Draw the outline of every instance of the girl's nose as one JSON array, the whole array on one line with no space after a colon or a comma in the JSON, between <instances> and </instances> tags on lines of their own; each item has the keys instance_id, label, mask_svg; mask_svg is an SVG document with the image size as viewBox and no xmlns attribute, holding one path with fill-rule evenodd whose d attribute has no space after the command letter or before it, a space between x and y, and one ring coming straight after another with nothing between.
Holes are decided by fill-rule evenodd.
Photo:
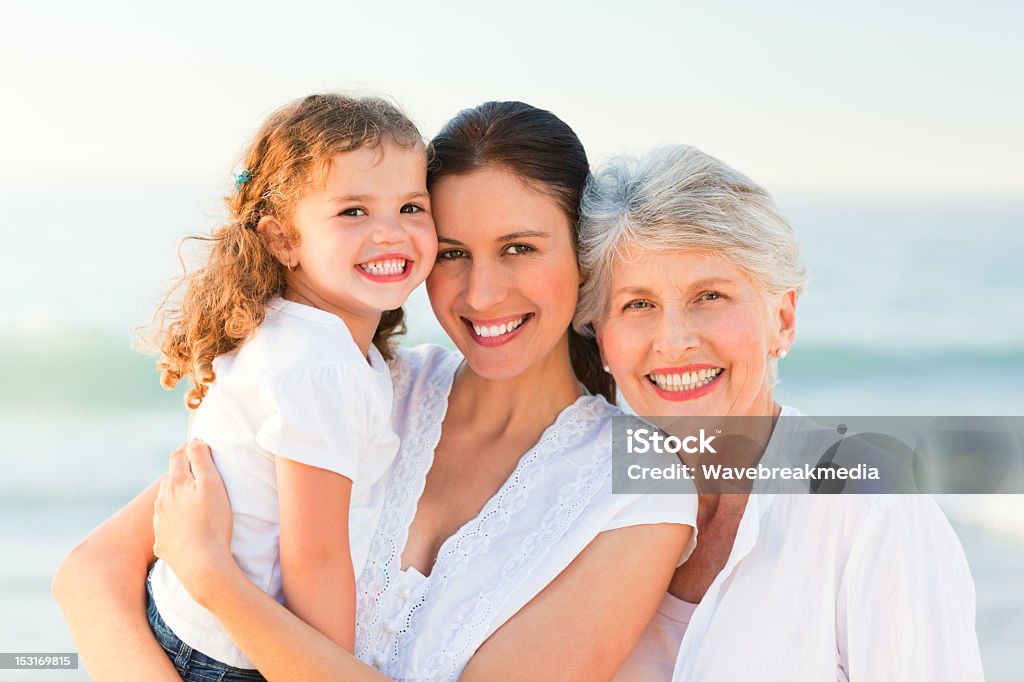
<instances>
[{"instance_id":1,"label":"girl's nose","mask_svg":"<svg viewBox=\"0 0 1024 682\"><path fill-rule=\"evenodd\" d=\"M373 228L373 242L379 244L391 244L400 243L406 239L406 231L401 221L396 217L379 217L375 222Z\"/></svg>"}]
</instances>

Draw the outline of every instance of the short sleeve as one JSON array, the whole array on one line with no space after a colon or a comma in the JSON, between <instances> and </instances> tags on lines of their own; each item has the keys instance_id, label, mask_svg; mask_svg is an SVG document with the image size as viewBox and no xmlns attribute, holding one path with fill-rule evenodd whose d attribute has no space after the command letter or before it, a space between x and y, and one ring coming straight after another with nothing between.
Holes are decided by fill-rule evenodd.
<instances>
[{"instance_id":1,"label":"short sleeve","mask_svg":"<svg viewBox=\"0 0 1024 682\"><path fill-rule=\"evenodd\" d=\"M261 405L266 416L256 434L256 441L260 447L277 456L337 473L355 481L359 473L359 462L368 445L370 398L367 387L361 386L342 364L308 368L289 368L269 376L259 388Z\"/></svg>"},{"instance_id":2,"label":"short sleeve","mask_svg":"<svg viewBox=\"0 0 1024 682\"><path fill-rule=\"evenodd\" d=\"M698 499L696 494L650 494L633 495L634 499L616 514L602 530L605 531L638 525L672 523L690 526L694 529L678 563L682 563L689 557L696 545L697 532L696 525Z\"/></svg>"},{"instance_id":3,"label":"short sleeve","mask_svg":"<svg viewBox=\"0 0 1024 682\"><path fill-rule=\"evenodd\" d=\"M945 516L929 496L881 496L859 531L846 564L837 600L837 635L841 665L849 680L899 679L946 680L964 682L984 680L975 628L975 589L963 551Z\"/></svg>"}]
</instances>

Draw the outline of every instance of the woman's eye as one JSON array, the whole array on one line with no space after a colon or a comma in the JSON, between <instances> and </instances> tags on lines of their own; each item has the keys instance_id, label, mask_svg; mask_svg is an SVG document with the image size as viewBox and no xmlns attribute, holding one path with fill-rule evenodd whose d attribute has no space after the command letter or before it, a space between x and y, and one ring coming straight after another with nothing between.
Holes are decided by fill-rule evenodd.
<instances>
[{"instance_id":1,"label":"woman's eye","mask_svg":"<svg viewBox=\"0 0 1024 682\"><path fill-rule=\"evenodd\" d=\"M468 255L463 249L448 249L447 250L439 251L437 255L437 261L450 261L467 257Z\"/></svg>"},{"instance_id":2,"label":"woman's eye","mask_svg":"<svg viewBox=\"0 0 1024 682\"><path fill-rule=\"evenodd\" d=\"M367 215L367 212L362 208L349 208L342 211L338 214L342 216L353 217L361 217Z\"/></svg>"},{"instance_id":3,"label":"woman's eye","mask_svg":"<svg viewBox=\"0 0 1024 682\"><path fill-rule=\"evenodd\" d=\"M505 253L511 255L522 255L536 251L534 247L527 244L511 244L505 248Z\"/></svg>"},{"instance_id":4,"label":"woman's eye","mask_svg":"<svg viewBox=\"0 0 1024 682\"><path fill-rule=\"evenodd\" d=\"M400 210L401 213L410 214L420 213L425 211L424 207L414 204L405 204Z\"/></svg>"},{"instance_id":5,"label":"woman's eye","mask_svg":"<svg viewBox=\"0 0 1024 682\"><path fill-rule=\"evenodd\" d=\"M652 306L651 302L643 299L638 299L627 302L623 307L622 310L645 310L651 308Z\"/></svg>"},{"instance_id":6,"label":"woman's eye","mask_svg":"<svg viewBox=\"0 0 1024 682\"><path fill-rule=\"evenodd\" d=\"M704 292L698 296L698 300L709 301L723 299L724 295L718 292L712 291L707 291L709 292Z\"/></svg>"}]
</instances>

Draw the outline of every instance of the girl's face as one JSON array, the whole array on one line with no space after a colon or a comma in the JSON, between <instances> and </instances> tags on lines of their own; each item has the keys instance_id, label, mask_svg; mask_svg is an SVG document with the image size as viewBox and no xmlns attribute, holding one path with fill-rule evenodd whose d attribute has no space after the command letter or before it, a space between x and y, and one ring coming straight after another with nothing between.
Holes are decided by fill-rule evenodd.
<instances>
[{"instance_id":1,"label":"girl's face","mask_svg":"<svg viewBox=\"0 0 1024 682\"><path fill-rule=\"evenodd\" d=\"M739 265L704 252L688 251L680 252L644 252L615 264L611 280L609 305L596 329L603 356L629 405L641 416L767 416L775 411L768 371L769 355L792 344L795 321L795 292L770 297Z\"/></svg>"},{"instance_id":2,"label":"girl's face","mask_svg":"<svg viewBox=\"0 0 1024 682\"><path fill-rule=\"evenodd\" d=\"M466 174L443 177L431 189L439 246L436 264L426 283L434 314L475 373L489 379L511 378L550 356L559 343L567 347L567 331L576 306L580 276L571 238L570 219L554 199L526 184L518 175L500 168L488 167Z\"/></svg>"},{"instance_id":3,"label":"girl's face","mask_svg":"<svg viewBox=\"0 0 1024 682\"><path fill-rule=\"evenodd\" d=\"M338 314L351 325L352 319L369 318L374 326L381 312L400 307L431 270L436 253L437 243L426 185L426 159L422 146L405 148L393 143L385 143L375 148L362 148L335 156L331 162L324 187L309 192L297 202L293 224L299 235L298 244L278 254L283 262L294 267L289 273L289 289L317 307Z\"/></svg>"}]
</instances>

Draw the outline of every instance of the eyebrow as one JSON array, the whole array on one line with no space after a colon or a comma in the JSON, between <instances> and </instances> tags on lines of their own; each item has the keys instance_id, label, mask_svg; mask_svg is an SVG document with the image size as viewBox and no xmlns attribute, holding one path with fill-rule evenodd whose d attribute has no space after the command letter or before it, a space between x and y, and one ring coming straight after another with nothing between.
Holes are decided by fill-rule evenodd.
<instances>
[{"instance_id":1,"label":"eyebrow","mask_svg":"<svg viewBox=\"0 0 1024 682\"><path fill-rule=\"evenodd\" d=\"M334 197L328 200L331 202L338 203L351 202L349 201L363 202L368 201L374 198L372 195L364 194L356 194L354 195L345 195ZM426 198L430 196L426 191L415 191L408 194L403 198L407 199Z\"/></svg>"},{"instance_id":2,"label":"eyebrow","mask_svg":"<svg viewBox=\"0 0 1024 682\"><path fill-rule=\"evenodd\" d=\"M520 231L500 236L495 240L500 243L506 243L522 239L533 238L550 239L552 234L542 231ZM448 237L438 235L438 241L441 242L458 246L465 246L464 242Z\"/></svg>"},{"instance_id":3,"label":"eyebrow","mask_svg":"<svg viewBox=\"0 0 1024 682\"><path fill-rule=\"evenodd\" d=\"M688 285L689 289L694 290L707 288L718 284L729 283L733 283L732 279L720 277L712 277L696 281ZM637 295L651 295L654 291L648 287L636 286L625 286L617 289L612 293L613 296L622 294Z\"/></svg>"},{"instance_id":4,"label":"eyebrow","mask_svg":"<svg viewBox=\"0 0 1024 682\"><path fill-rule=\"evenodd\" d=\"M718 284L727 283L725 284L734 283L733 279L722 277L710 277L694 282L689 286L693 289L701 289Z\"/></svg>"},{"instance_id":5,"label":"eyebrow","mask_svg":"<svg viewBox=\"0 0 1024 682\"><path fill-rule=\"evenodd\" d=\"M652 290L646 287L626 286L628 287L621 287L615 290L612 295L628 294L631 295L648 295L652 293Z\"/></svg>"}]
</instances>

